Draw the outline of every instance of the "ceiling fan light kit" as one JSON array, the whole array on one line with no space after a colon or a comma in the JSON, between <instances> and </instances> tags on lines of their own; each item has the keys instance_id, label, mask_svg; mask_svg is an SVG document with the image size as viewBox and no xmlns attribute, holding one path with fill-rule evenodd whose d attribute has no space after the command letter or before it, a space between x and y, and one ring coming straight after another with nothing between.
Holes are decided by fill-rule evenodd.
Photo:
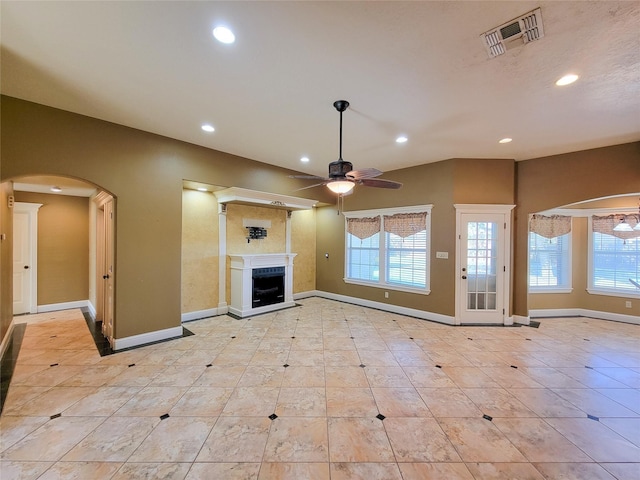
<instances>
[{"instance_id":1,"label":"ceiling fan light kit","mask_svg":"<svg viewBox=\"0 0 640 480\"><path fill-rule=\"evenodd\" d=\"M379 188L397 189L401 187L401 183L393 181L375 178L383 173L375 168L369 168L358 170L353 170L352 162L344 161L342 157L342 114L349 106L349 102L345 100L337 100L332 104L340 114L339 143L339 160L329 163L328 172L328 177L311 176L307 175L292 176L290 178L319 180L323 181L297 190L312 188L318 186L325 185L333 192L341 196L350 193L356 185L360 185Z\"/></svg>"}]
</instances>

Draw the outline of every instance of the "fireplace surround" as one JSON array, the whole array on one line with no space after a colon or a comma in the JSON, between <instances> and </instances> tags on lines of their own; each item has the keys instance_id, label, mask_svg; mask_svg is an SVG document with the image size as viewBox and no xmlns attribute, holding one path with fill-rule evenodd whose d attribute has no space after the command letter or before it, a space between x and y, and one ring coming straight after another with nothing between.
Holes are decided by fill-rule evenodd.
<instances>
[{"instance_id":1,"label":"fireplace surround","mask_svg":"<svg viewBox=\"0 0 640 480\"><path fill-rule=\"evenodd\" d=\"M293 261L296 253L276 253L274 254L230 254L231 282L231 304L228 312L241 318L294 306L293 295Z\"/></svg>"}]
</instances>

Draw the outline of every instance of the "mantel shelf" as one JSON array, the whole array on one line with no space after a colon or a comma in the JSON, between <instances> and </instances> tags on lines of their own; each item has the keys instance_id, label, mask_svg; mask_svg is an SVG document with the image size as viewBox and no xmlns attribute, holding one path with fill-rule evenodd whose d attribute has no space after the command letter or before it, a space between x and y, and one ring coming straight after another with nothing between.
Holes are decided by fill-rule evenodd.
<instances>
[{"instance_id":1,"label":"mantel shelf","mask_svg":"<svg viewBox=\"0 0 640 480\"><path fill-rule=\"evenodd\" d=\"M319 202L314 200L265 192L256 191L237 187L232 187L214 192L218 202L222 204L235 203L249 205L257 205L269 208L274 208L290 210L309 210Z\"/></svg>"}]
</instances>

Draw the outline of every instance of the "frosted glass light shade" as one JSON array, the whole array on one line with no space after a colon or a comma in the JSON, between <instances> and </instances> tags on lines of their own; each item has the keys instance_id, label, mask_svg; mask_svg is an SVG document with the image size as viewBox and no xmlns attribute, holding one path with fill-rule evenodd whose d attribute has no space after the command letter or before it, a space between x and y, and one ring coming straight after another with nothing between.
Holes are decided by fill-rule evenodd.
<instances>
[{"instance_id":1,"label":"frosted glass light shade","mask_svg":"<svg viewBox=\"0 0 640 480\"><path fill-rule=\"evenodd\" d=\"M337 180L339 181L334 181L327 184L327 187L333 192L339 194L344 194L349 192L353 189L355 185L353 182L344 180Z\"/></svg>"}]
</instances>

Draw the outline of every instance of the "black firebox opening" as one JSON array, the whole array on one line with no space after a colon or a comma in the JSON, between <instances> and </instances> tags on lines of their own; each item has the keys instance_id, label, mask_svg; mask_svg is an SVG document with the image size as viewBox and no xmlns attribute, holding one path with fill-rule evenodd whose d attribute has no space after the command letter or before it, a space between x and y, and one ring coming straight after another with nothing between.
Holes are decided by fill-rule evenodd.
<instances>
[{"instance_id":1,"label":"black firebox opening","mask_svg":"<svg viewBox=\"0 0 640 480\"><path fill-rule=\"evenodd\" d=\"M256 268L252 270L252 278L253 282L252 295L252 308L284 302L284 286L285 266L280 267L276 267Z\"/></svg>"}]
</instances>

